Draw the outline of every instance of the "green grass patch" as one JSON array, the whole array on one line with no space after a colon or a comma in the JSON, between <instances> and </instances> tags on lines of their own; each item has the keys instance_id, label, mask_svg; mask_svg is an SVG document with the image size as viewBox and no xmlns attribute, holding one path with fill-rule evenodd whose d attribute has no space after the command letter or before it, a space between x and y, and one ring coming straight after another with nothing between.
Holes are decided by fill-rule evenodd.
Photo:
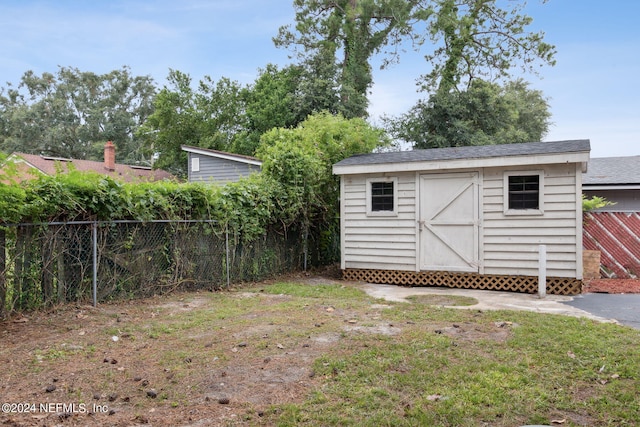
<instances>
[{"instance_id":1,"label":"green grass patch","mask_svg":"<svg viewBox=\"0 0 640 427\"><path fill-rule=\"evenodd\" d=\"M355 300L362 300L367 298L365 293L357 288L336 284L311 284L289 283L276 283L271 285L253 289L254 291L272 294L281 294L305 298L323 298L328 299L335 298L340 299L347 298Z\"/></svg>"},{"instance_id":2,"label":"green grass patch","mask_svg":"<svg viewBox=\"0 0 640 427\"><path fill-rule=\"evenodd\" d=\"M451 295L445 295L430 294L426 295L415 295L407 297L408 300L415 303L437 306L472 306L478 303L477 299L470 297Z\"/></svg>"},{"instance_id":3,"label":"green grass patch","mask_svg":"<svg viewBox=\"0 0 640 427\"><path fill-rule=\"evenodd\" d=\"M344 340L338 348L315 362L314 369L323 379L323 384L303 404L282 406L277 425L438 426L511 426L529 424L550 424L552 420L564 420L562 425L581 425L587 419L589 425L633 425L640 416L637 390L640 383L640 338L637 330L570 317L506 311L481 313L466 310L444 309L433 305L475 304L473 299L435 298L426 296L412 298L413 304L397 304L382 315L403 328L402 334L388 337L360 337L356 340Z\"/></svg>"}]
</instances>

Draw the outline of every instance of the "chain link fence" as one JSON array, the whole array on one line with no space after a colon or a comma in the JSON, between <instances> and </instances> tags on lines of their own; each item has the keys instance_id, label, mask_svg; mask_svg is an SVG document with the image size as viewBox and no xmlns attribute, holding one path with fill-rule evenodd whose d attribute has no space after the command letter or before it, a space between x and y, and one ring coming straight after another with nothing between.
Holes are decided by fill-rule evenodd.
<instances>
[{"instance_id":1,"label":"chain link fence","mask_svg":"<svg viewBox=\"0 0 640 427\"><path fill-rule=\"evenodd\" d=\"M0 317L7 313L33 309L59 303L75 301L98 302L110 300L142 297L179 290L209 289L214 290L239 282L261 280L274 275L306 268L307 256L305 237L294 230L283 232L271 231L249 242L237 233L230 233L215 221L152 221L148 222L128 221L83 221L59 223L10 225L0 230Z\"/></svg>"}]
</instances>

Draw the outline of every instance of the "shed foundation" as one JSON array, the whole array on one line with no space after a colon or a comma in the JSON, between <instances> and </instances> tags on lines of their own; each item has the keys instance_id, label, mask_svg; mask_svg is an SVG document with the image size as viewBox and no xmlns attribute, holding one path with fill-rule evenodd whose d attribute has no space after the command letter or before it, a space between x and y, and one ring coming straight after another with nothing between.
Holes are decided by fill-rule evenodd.
<instances>
[{"instance_id":1,"label":"shed foundation","mask_svg":"<svg viewBox=\"0 0 640 427\"><path fill-rule=\"evenodd\" d=\"M483 275L475 273L461 273L438 271L427 271L421 272L390 270L362 269L343 269L343 278L347 280L381 284L390 284L406 286L427 286L486 290L507 291L533 294L538 292L538 276ZM571 278L547 277L546 293L557 295L576 295L581 293L583 284L582 280Z\"/></svg>"}]
</instances>

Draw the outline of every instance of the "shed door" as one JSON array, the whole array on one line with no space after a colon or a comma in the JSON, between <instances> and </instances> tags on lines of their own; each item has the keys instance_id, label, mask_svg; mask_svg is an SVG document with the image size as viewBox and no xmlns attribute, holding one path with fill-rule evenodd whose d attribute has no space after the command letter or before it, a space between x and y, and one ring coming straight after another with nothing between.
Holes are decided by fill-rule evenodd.
<instances>
[{"instance_id":1,"label":"shed door","mask_svg":"<svg viewBox=\"0 0 640 427\"><path fill-rule=\"evenodd\" d=\"M478 258L479 245L478 240L478 172L468 173L434 174L420 175L420 265L422 270L456 271L465 272L478 272L479 263Z\"/></svg>"}]
</instances>

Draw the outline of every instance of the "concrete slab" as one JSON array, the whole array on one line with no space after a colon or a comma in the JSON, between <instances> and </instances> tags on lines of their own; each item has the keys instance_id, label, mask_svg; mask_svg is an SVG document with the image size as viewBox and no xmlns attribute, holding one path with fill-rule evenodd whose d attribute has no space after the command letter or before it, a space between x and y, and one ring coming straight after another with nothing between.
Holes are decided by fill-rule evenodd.
<instances>
[{"instance_id":1,"label":"concrete slab","mask_svg":"<svg viewBox=\"0 0 640 427\"><path fill-rule=\"evenodd\" d=\"M602 322L619 323L614 319L598 316L581 309L566 304L575 298L570 296L548 295L540 299L538 295L510 292L449 288L413 287L406 287L394 285L374 284L361 284L362 288L368 295L389 301L402 302L410 302L406 298L413 295L454 295L475 298L479 302L472 306L453 306L449 308L479 310L520 310L541 313L555 314L587 318Z\"/></svg>"}]
</instances>

